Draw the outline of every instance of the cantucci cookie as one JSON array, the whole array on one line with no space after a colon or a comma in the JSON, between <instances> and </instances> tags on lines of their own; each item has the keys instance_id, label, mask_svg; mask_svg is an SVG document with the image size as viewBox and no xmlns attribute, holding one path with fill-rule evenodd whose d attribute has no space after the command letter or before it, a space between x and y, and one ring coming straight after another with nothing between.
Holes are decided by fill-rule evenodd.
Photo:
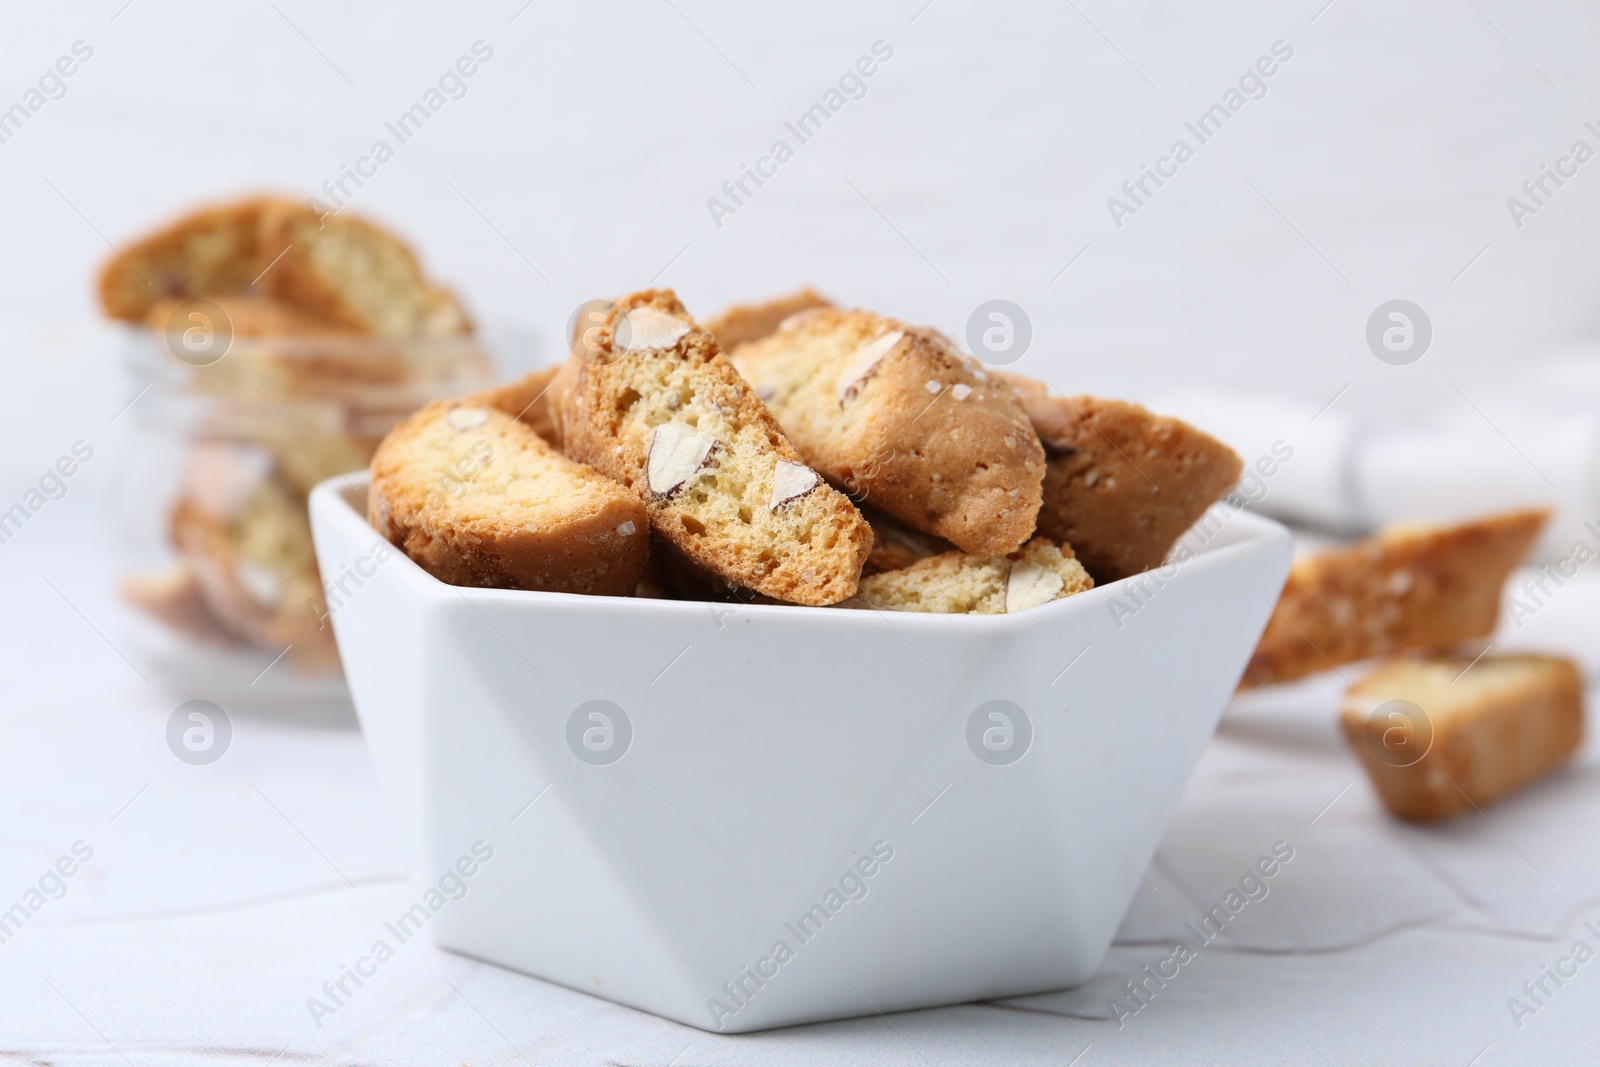
<instances>
[{"instance_id":1,"label":"cantucci cookie","mask_svg":"<svg viewBox=\"0 0 1600 1067\"><path fill-rule=\"evenodd\" d=\"M555 450L528 426L502 410L459 400L431 402L386 436L373 459L368 511L371 525L435 577L450 584L621 596L635 592L648 558L648 517L637 495Z\"/></svg>"},{"instance_id":2,"label":"cantucci cookie","mask_svg":"<svg viewBox=\"0 0 1600 1067\"><path fill-rule=\"evenodd\" d=\"M725 310L721 315L706 322L704 327L713 334L724 353L731 353L737 346L765 337L776 331L785 320L801 312L817 308L834 306L829 300L807 287L794 293L752 305L734 305Z\"/></svg>"},{"instance_id":3,"label":"cantucci cookie","mask_svg":"<svg viewBox=\"0 0 1600 1067\"><path fill-rule=\"evenodd\" d=\"M473 332L470 320L452 293L428 281L410 247L384 228L347 214L320 216L305 206L285 201L271 201L261 212L260 254L267 264L262 280L278 298L324 318L377 337L413 339L447 337Z\"/></svg>"},{"instance_id":4,"label":"cantucci cookie","mask_svg":"<svg viewBox=\"0 0 1600 1067\"><path fill-rule=\"evenodd\" d=\"M1011 388L993 379L934 330L913 327L869 312L821 308L788 319L777 332L742 346L731 355L735 365L766 402L804 459L831 481L910 524L975 554L1011 553L1033 535L1041 503L1046 458L1038 438Z\"/></svg>"},{"instance_id":5,"label":"cantucci cookie","mask_svg":"<svg viewBox=\"0 0 1600 1067\"><path fill-rule=\"evenodd\" d=\"M277 475L271 455L257 446L226 440L199 441L191 453L180 496L174 504L170 520L171 541L192 574L209 613L229 632L266 648L288 647L290 658L305 668L328 668L337 662L331 627L325 625L326 610L304 499Z\"/></svg>"},{"instance_id":6,"label":"cantucci cookie","mask_svg":"<svg viewBox=\"0 0 1600 1067\"><path fill-rule=\"evenodd\" d=\"M652 527L694 564L756 592L798 604L829 605L853 595L872 540L870 528L849 501L803 462L765 406L720 352L713 336L696 324L670 290L639 292L624 298L609 311L581 357L574 354L558 377L560 436L569 455L592 465L645 498Z\"/></svg>"},{"instance_id":7,"label":"cantucci cookie","mask_svg":"<svg viewBox=\"0 0 1600 1067\"><path fill-rule=\"evenodd\" d=\"M953 551L919 561L906 568L865 577L854 605L885 610L956 614L1009 614L1035 607L1093 588L1093 580L1074 556L1071 546L1059 546L1037 537L1012 556L995 555L981 556Z\"/></svg>"},{"instance_id":8,"label":"cantucci cookie","mask_svg":"<svg viewBox=\"0 0 1600 1067\"><path fill-rule=\"evenodd\" d=\"M110 318L143 323L158 302L246 290L267 263L260 257L260 220L269 198L255 197L199 209L109 256L99 277L99 294L103 310Z\"/></svg>"},{"instance_id":9,"label":"cantucci cookie","mask_svg":"<svg viewBox=\"0 0 1600 1067\"><path fill-rule=\"evenodd\" d=\"M1272 616L1243 676L1243 687L1290 681L1335 666L1378 656L1416 650L1448 650L1466 640L1488 636L1496 627L1503 583L1532 546L1550 513L1537 509L1499 514L1456 525L1415 523L1392 526L1356 544L1296 560Z\"/></svg>"},{"instance_id":10,"label":"cantucci cookie","mask_svg":"<svg viewBox=\"0 0 1600 1067\"><path fill-rule=\"evenodd\" d=\"M1038 528L1041 535L1071 543L1084 565L1099 583L1112 582L1161 565L1177 539L1214 503L1238 483L1242 460L1227 446L1182 421L1153 413L1135 403L1084 396L1052 396L1046 384L1016 375L999 375L1014 385L1048 456Z\"/></svg>"},{"instance_id":11,"label":"cantucci cookie","mask_svg":"<svg viewBox=\"0 0 1600 1067\"><path fill-rule=\"evenodd\" d=\"M1404 660L1388 663L1349 688L1341 714L1342 729L1367 770L1382 801L1394 815L1415 820L1438 820L1486 805L1534 781L1570 758L1583 739L1583 678L1575 664L1564 658L1526 655L1490 656Z\"/></svg>"}]
</instances>

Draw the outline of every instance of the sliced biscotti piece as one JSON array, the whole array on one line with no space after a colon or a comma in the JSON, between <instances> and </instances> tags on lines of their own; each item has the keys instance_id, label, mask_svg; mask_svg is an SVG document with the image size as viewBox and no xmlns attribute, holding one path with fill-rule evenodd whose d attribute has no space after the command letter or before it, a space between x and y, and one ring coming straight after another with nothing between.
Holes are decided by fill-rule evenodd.
<instances>
[{"instance_id":1,"label":"sliced biscotti piece","mask_svg":"<svg viewBox=\"0 0 1600 1067\"><path fill-rule=\"evenodd\" d=\"M261 215L260 254L269 265L261 281L275 296L307 311L375 337L417 339L455 336L472 332L471 322L453 294L429 281L411 249L387 229L349 214L321 215L305 206L285 201L271 201Z\"/></svg>"},{"instance_id":2,"label":"sliced biscotti piece","mask_svg":"<svg viewBox=\"0 0 1600 1067\"><path fill-rule=\"evenodd\" d=\"M373 459L367 515L373 527L435 577L450 584L619 596L632 594L644 571L648 555L648 519L638 496L588 467L567 458L513 416L497 409L458 400L431 402L386 436Z\"/></svg>"},{"instance_id":3,"label":"sliced biscotti piece","mask_svg":"<svg viewBox=\"0 0 1600 1067\"><path fill-rule=\"evenodd\" d=\"M1355 544L1297 560L1241 683L1248 687L1288 681L1343 664L1378 656L1416 650L1449 650L1465 641L1489 635L1496 626L1503 583L1531 548L1550 513L1535 509L1498 514L1457 525L1413 523L1393 526Z\"/></svg>"},{"instance_id":4,"label":"sliced biscotti piece","mask_svg":"<svg viewBox=\"0 0 1600 1067\"><path fill-rule=\"evenodd\" d=\"M886 610L955 614L1004 614L1026 610L1093 588L1093 580L1074 556L1071 546L1058 546L1043 538L1034 538L1015 554L979 556L953 551L919 561L906 568L865 577L854 605Z\"/></svg>"},{"instance_id":5,"label":"sliced biscotti piece","mask_svg":"<svg viewBox=\"0 0 1600 1067\"><path fill-rule=\"evenodd\" d=\"M719 350L712 335L697 325L669 289L626 296L610 309L581 358L573 355L557 379L561 438L568 453L645 496L652 527L696 565L758 593L798 604L829 605L853 595L872 540L871 529L847 498L823 482L801 459L765 406Z\"/></svg>"},{"instance_id":6,"label":"sliced biscotti piece","mask_svg":"<svg viewBox=\"0 0 1600 1067\"><path fill-rule=\"evenodd\" d=\"M1052 395L1046 384L1012 374L999 375L1014 387L1048 455L1038 527L1039 534L1072 543L1084 565L1100 584L1115 581L1161 565L1177 539L1213 504L1238 483L1243 467L1239 456L1222 443L1178 419L1159 415L1131 402L1090 397Z\"/></svg>"},{"instance_id":7,"label":"sliced biscotti piece","mask_svg":"<svg viewBox=\"0 0 1600 1067\"><path fill-rule=\"evenodd\" d=\"M327 626L324 593L317 568L304 496L282 478L270 453L251 443L207 438L194 444L186 466L181 490L171 512L169 530L174 547L191 572L207 611L230 633L265 648L288 651L289 658L307 669L327 669L338 663L331 628Z\"/></svg>"},{"instance_id":8,"label":"sliced biscotti piece","mask_svg":"<svg viewBox=\"0 0 1600 1067\"><path fill-rule=\"evenodd\" d=\"M1341 728L1369 774L1383 803L1394 815L1413 820L1442 819L1494 801L1538 779L1568 759L1580 746L1583 735L1583 682L1578 668L1568 659L1547 656L1507 655L1470 658L1401 659L1387 664L1349 688L1341 713Z\"/></svg>"},{"instance_id":9,"label":"sliced biscotti piece","mask_svg":"<svg viewBox=\"0 0 1600 1067\"><path fill-rule=\"evenodd\" d=\"M831 301L806 286L797 292L756 304L730 306L720 315L705 323L705 328L713 334L724 353L731 352L738 346L767 336L776 331L786 319L801 312L816 308L833 306Z\"/></svg>"},{"instance_id":10,"label":"sliced biscotti piece","mask_svg":"<svg viewBox=\"0 0 1600 1067\"><path fill-rule=\"evenodd\" d=\"M553 384L562 364L557 364L532 371L519 380L483 390L462 398L464 403L495 408L512 416L527 425L544 440L559 449L560 440L555 411Z\"/></svg>"},{"instance_id":11,"label":"sliced biscotti piece","mask_svg":"<svg viewBox=\"0 0 1600 1067\"><path fill-rule=\"evenodd\" d=\"M806 461L834 483L916 527L976 554L1009 553L1033 535L1041 501L1045 462L1042 446L1017 398L934 330L914 327L868 312L822 308L788 319L776 333L737 348L732 361L763 398Z\"/></svg>"},{"instance_id":12,"label":"sliced biscotti piece","mask_svg":"<svg viewBox=\"0 0 1600 1067\"><path fill-rule=\"evenodd\" d=\"M157 302L174 298L207 297L246 289L266 265L260 254L260 220L265 207L274 201L264 197L253 197L201 208L128 245L106 259L99 278L99 295L104 312L110 318L143 323Z\"/></svg>"}]
</instances>

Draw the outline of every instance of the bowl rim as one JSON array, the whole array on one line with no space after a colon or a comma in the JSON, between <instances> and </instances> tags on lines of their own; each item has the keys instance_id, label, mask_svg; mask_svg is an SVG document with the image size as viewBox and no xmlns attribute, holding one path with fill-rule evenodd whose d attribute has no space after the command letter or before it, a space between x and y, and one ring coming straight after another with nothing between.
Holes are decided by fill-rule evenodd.
<instances>
[{"instance_id":1,"label":"bowl rim","mask_svg":"<svg viewBox=\"0 0 1600 1067\"><path fill-rule=\"evenodd\" d=\"M754 619L787 619L800 623L835 620L823 625L863 625L883 616L895 628L991 636L1085 611L1136 588L1140 579L1175 565L1169 562L1145 572L1086 590L1025 612L993 615L898 612L870 608L841 609L837 606L821 606L665 599L631 596L601 596L579 593L458 586L436 579L369 524L364 509L357 509L350 495L368 491L371 471L359 471L326 479L313 489L309 501L315 539L320 542L326 536L317 518L322 514L350 531L353 524L392 550L404 580L429 601L448 603L460 600L475 609L478 604L540 606L569 611L625 612L680 619L718 609ZM1178 565L1179 571L1161 579L1163 585L1178 582L1195 567L1205 571L1229 565L1235 558L1270 549L1273 542L1290 542L1289 530L1276 520L1241 509L1232 513L1229 524L1238 523L1236 535L1222 543L1206 544Z\"/></svg>"}]
</instances>

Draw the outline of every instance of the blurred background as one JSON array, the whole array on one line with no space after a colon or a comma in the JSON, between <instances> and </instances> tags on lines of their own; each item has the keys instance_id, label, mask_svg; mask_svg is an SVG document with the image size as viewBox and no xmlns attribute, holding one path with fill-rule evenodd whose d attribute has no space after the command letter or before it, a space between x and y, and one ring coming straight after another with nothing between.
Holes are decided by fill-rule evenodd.
<instances>
[{"instance_id":1,"label":"blurred background","mask_svg":"<svg viewBox=\"0 0 1600 1067\"><path fill-rule=\"evenodd\" d=\"M1525 374L1540 354L1587 338L1597 327L1592 233L1600 187L1583 168L1519 226L1506 202L1590 133L1586 57L1600 13L1578 4L1421 3L961 5L943 0L754 11L710 3L384 5L122 1L13 9L0 48L14 101L80 39L94 55L0 150L0 179L8 214L1 311L32 401L6 413L20 444L91 400L118 405L105 373L107 331L90 303L89 272L118 244L200 200L261 188L314 196L382 137L397 149L350 203L412 237L433 273L457 286L481 318L514 321L548 341L580 300L648 283L671 284L698 313L810 280L835 298L959 331L978 302L1004 296L1029 311L1036 335L1024 368L1086 390L1138 395L1171 383L1218 382L1280 388L1320 402L1350 381L1349 406L1393 412L1461 402L1446 384ZM705 202L761 155L878 40L894 57L736 213L715 221ZM1370 312L1395 297L1415 301L1433 320L1434 347L1419 364L1399 371L1374 361L1363 336ZM385 129L479 40L494 54L415 138L400 146ZM1280 40L1293 57L1204 145L1185 129ZM1183 137L1195 156L1118 227L1106 203Z\"/></svg>"}]
</instances>

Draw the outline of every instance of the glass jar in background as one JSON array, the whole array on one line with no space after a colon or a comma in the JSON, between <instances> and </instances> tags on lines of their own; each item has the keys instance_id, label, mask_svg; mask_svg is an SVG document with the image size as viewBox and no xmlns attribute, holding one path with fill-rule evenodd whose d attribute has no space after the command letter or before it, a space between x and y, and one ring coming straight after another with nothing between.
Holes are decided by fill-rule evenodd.
<instances>
[{"instance_id":1,"label":"glass jar in background","mask_svg":"<svg viewBox=\"0 0 1600 1067\"><path fill-rule=\"evenodd\" d=\"M130 330L123 361L136 401L128 408L123 470L113 492L125 558L119 589L135 610L128 646L156 676L191 691L266 699L341 699L345 692L311 539L306 499L313 486L329 478L365 469L384 434L411 411L433 399L466 393L491 382L494 368L485 343L473 334L410 341L348 336L232 337L225 314L203 300L168 332Z\"/></svg>"}]
</instances>

